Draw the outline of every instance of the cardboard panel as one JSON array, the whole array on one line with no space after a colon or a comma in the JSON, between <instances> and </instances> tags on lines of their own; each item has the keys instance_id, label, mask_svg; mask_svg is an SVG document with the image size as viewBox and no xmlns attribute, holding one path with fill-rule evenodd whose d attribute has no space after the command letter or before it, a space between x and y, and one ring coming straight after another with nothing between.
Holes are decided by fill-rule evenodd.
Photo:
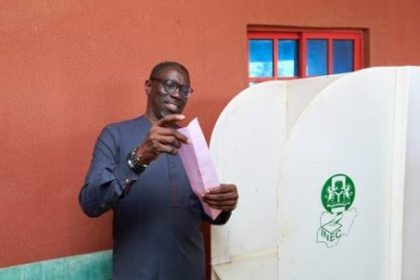
<instances>
[{"instance_id":1,"label":"cardboard panel","mask_svg":"<svg viewBox=\"0 0 420 280\"><path fill-rule=\"evenodd\" d=\"M395 95L395 70L390 68L363 71L345 76L319 94L305 110L291 132L282 162L281 179L279 194L279 236L278 259L279 279L334 279L339 271L347 273L340 273L340 279L387 279L389 251L390 201L393 142Z\"/></svg>"},{"instance_id":2,"label":"cardboard panel","mask_svg":"<svg viewBox=\"0 0 420 280\"><path fill-rule=\"evenodd\" d=\"M211 141L211 150L221 182L233 182L238 185L240 198L238 207L228 224L222 227L212 226L212 262L214 270L220 279L250 279L256 275L268 280L277 274L276 262L277 250L277 199L276 195L279 182L280 159L287 135L300 113L319 91L326 87L340 76L307 79L300 81L286 81L269 82L256 85L245 90L229 103L219 118L213 133Z\"/></svg>"}]
</instances>

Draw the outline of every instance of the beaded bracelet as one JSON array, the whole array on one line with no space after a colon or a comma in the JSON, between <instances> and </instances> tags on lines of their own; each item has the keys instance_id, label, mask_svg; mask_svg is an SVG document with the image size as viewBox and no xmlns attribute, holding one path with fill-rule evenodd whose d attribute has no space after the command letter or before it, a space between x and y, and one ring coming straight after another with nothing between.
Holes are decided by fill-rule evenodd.
<instances>
[{"instance_id":1,"label":"beaded bracelet","mask_svg":"<svg viewBox=\"0 0 420 280\"><path fill-rule=\"evenodd\" d=\"M132 170L137 174L141 174L146 169L148 165L146 164L141 163L140 159L137 155L137 148L130 153L129 154L127 159L127 163L131 170Z\"/></svg>"}]
</instances>

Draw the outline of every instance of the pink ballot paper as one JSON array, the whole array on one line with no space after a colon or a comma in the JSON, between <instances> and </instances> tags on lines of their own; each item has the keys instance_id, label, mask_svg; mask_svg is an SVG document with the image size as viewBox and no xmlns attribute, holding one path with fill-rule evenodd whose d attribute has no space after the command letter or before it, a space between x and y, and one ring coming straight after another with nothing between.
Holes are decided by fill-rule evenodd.
<instances>
[{"instance_id":1,"label":"pink ballot paper","mask_svg":"<svg viewBox=\"0 0 420 280\"><path fill-rule=\"evenodd\" d=\"M182 145L178 151L193 191L201 201L203 208L207 215L211 217L213 220L220 214L221 210L212 208L206 203L201 200L201 195L212 188L219 186L219 182L217 176L205 138L198 122L197 118L195 118L185 127L179 129L177 130L187 136L191 143Z\"/></svg>"}]
</instances>

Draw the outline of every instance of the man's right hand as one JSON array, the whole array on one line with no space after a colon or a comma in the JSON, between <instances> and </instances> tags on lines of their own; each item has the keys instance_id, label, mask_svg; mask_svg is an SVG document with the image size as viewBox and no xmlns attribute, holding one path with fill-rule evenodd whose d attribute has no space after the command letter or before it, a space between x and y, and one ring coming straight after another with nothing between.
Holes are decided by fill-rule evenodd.
<instances>
[{"instance_id":1,"label":"man's right hand","mask_svg":"<svg viewBox=\"0 0 420 280\"><path fill-rule=\"evenodd\" d=\"M154 123L150 129L143 143L138 146L137 151L137 155L141 160L142 164L148 164L159 156L160 153L166 153L176 155L178 151L182 144L188 143L188 138L184 135L177 131L175 123L184 119L186 116L179 114L171 114L165 116L159 120Z\"/></svg>"}]
</instances>

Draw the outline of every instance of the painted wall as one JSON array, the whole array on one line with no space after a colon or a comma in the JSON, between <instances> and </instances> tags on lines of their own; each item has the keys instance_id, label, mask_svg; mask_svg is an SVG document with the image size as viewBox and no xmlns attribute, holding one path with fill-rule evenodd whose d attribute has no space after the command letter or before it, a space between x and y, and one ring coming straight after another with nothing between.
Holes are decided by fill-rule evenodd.
<instances>
[{"instance_id":1,"label":"painted wall","mask_svg":"<svg viewBox=\"0 0 420 280\"><path fill-rule=\"evenodd\" d=\"M176 60L185 64L191 71L192 84L195 90L186 112L189 119L198 115L208 139L219 113L230 99L247 85L247 48L246 35L247 25L366 28L368 42L367 65L420 65L420 19L417 14L420 9L420 2L416 0L385 0L380 2L356 0L351 1L305 0L288 1L264 0L201 1L193 0L161 1L141 0L114 1L50 0L13 0L0 3L0 219L0 267L111 248L111 213L99 219L89 219L82 214L77 199L89 162L95 140L101 129L107 123L137 116L144 111L145 99L143 85L153 64L163 60Z\"/></svg>"}]
</instances>

